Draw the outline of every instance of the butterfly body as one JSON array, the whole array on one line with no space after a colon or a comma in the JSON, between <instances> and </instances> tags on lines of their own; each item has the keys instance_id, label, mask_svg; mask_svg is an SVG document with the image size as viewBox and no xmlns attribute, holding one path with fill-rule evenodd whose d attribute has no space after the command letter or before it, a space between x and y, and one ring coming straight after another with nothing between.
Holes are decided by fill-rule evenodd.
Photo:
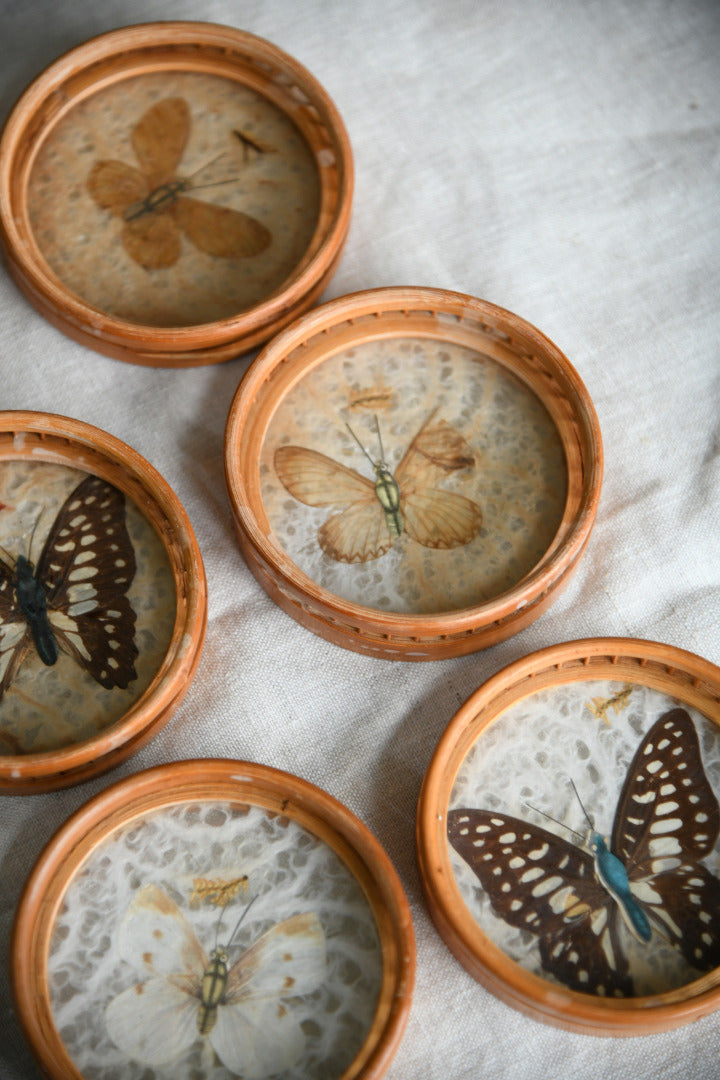
<instances>
[{"instance_id":1,"label":"butterfly body","mask_svg":"<svg viewBox=\"0 0 720 1080\"><path fill-rule=\"evenodd\" d=\"M227 951L221 946L212 951L209 964L204 972L200 986L201 1002L197 1017L197 1027L200 1034L205 1035L210 1034L216 1023L218 1006L224 1002L228 976L228 960Z\"/></svg>"},{"instance_id":2,"label":"butterfly body","mask_svg":"<svg viewBox=\"0 0 720 1080\"><path fill-rule=\"evenodd\" d=\"M396 539L403 533L403 520L400 511L400 489L387 464L383 461L375 463L373 467L376 475L375 492L378 500L383 509L385 516L385 521L389 534Z\"/></svg>"},{"instance_id":3,"label":"butterfly body","mask_svg":"<svg viewBox=\"0 0 720 1080\"><path fill-rule=\"evenodd\" d=\"M605 841L598 833L591 834L590 849L594 857L596 877L604 889L616 902L626 925L635 938L646 943L650 940L652 932L648 918L632 894L626 868L621 860L609 850Z\"/></svg>"},{"instance_id":4,"label":"butterfly body","mask_svg":"<svg viewBox=\"0 0 720 1080\"><path fill-rule=\"evenodd\" d=\"M58 657L58 650L56 641L48 619L47 606L47 598L44 586L35 576L35 571L32 563L22 555L18 555L15 570L15 590L17 601L30 629L40 659L47 666L55 665Z\"/></svg>"},{"instance_id":5,"label":"butterfly body","mask_svg":"<svg viewBox=\"0 0 720 1080\"><path fill-rule=\"evenodd\" d=\"M192 181L185 179L178 179L160 185L153 190L143 199L131 204L121 215L126 222L134 221L144 215L167 209L175 203L179 195L192 188Z\"/></svg>"},{"instance_id":6,"label":"butterfly body","mask_svg":"<svg viewBox=\"0 0 720 1080\"><path fill-rule=\"evenodd\" d=\"M610 845L593 829L586 849L532 823L498 811L460 808L448 812L447 840L477 876L495 914L512 927L537 935L542 968L572 989L601 996L631 997L636 991L621 933L622 924L646 948L655 937L675 948L688 967L702 973L720 965L720 880L701 861L713 851L720 834L720 804L705 774L695 725L686 711L676 707L660 717L643 738L630 764L617 806Z\"/></svg>"}]
</instances>

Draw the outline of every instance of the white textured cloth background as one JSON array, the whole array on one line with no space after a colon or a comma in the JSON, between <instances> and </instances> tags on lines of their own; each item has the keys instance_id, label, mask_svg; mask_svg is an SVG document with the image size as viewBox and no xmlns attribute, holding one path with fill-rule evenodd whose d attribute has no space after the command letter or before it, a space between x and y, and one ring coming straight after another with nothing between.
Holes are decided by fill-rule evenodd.
<instances>
[{"instance_id":1,"label":"white textured cloth background","mask_svg":"<svg viewBox=\"0 0 720 1080\"><path fill-rule=\"evenodd\" d=\"M387 1080L434 1080L710 1078L720 1077L720 1013L677 1032L634 1040L605 1040L568 1034L527 1019L492 997L461 968L439 938L424 907L415 861L414 818L419 787L437 740L459 704L490 675L531 650L587 635L628 635L665 641L720 663L720 186L720 4L715 0L506 0L494 3L477 0L100 0L0 0L0 110L4 117L23 88L49 61L92 35L123 25L157 19L201 19L234 25L268 38L305 64L332 95L346 123L355 154L356 190L350 241L325 298L379 285L420 284L466 291L512 309L547 333L574 363L594 399L604 437L606 472L595 532L570 587L537 623L502 645L470 657L419 665L366 659L316 638L275 607L248 571L235 543L224 485L221 443L229 402L250 358L184 371L143 369L105 358L76 345L44 321L0 271L0 407L58 412L103 427L142 452L173 486L192 520L205 561L210 595L207 641L194 684L174 718L150 745L116 772L62 793L0 799L0 1076L5 1080L31 1080L38 1075L12 1015L5 960L15 904L34 860L62 820L107 784L151 765L192 756L226 756L261 761L301 775L347 804L378 835L399 871L414 912L418 963L414 1010Z\"/></svg>"}]
</instances>

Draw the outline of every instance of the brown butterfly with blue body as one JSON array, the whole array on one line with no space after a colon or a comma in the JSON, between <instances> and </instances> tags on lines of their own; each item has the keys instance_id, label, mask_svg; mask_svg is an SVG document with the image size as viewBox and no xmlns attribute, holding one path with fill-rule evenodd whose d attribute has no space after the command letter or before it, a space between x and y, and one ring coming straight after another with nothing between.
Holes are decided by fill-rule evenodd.
<instances>
[{"instance_id":1,"label":"brown butterfly with blue body","mask_svg":"<svg viewBox=\"0 0 720 1080\"><path fill-rule=\"evenodd\" d=\"M610 843L592 828L583 848L541 827L500 811L466 808L454 809L448 813L447 840L476 875L496 915L510 925L538 936L542 968L574 990L607 997L630 997L635 991L620 927L646 947L655 934L679 950L689 966L701 973L720 966L720 881L701 861L714 851L720 832L720 805L705 773L695 726L686 711L678 707L662 715L642 740L629 767L617 807Z\"/></svg>"}]
</instances>

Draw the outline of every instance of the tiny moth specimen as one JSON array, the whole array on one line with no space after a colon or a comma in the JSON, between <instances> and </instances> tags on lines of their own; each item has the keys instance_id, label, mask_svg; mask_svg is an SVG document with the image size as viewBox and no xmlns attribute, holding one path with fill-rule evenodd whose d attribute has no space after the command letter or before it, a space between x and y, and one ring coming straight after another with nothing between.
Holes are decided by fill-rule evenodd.
<instances>
[{"instance_id":1,"label":"tiny moth specimen","mask_svg":"<svg viewBox=\"0 0 720 1080\"><path fill-rule=\"evenodd\" d=\"M385 461L377 418L376 427L381 457L375 461L349 429L370 462L375 474L374 481L317 451L303 447L290 445L278 447L274 456L275 470L284 487L299 501L315 507L344 506L343 510L329 517L318 531L318 541L324 553L336 561L349 563L366 562L384 556L403 533L426 548L448 549L467 544L478 534L482 524L482 513L477 503L464 496L435 486L446 476L456 470L474 466L475 459L465 439L445 420L432 424L434 410L416 434L393 474Z\"/></svg>"},{"instance_id":2,"label":"tiny moth specimen","mask_svg":"<svg viewBox=\"0 0 720 1080\"><path fill-rule=\"evenodd\" d=\"M250 161L254 155L261 155L275 152L275 148L266 142L241 130L234 129L233 133L242 147L243 160L246 162Z\"/></svg>"},{"instance_id":3,"label":"tiny moth specimen","mask_svg":"<svg viewBox=\"0 0 720 1080\"><path fill-rule=\"evenodd\" d=\"M212 178L207 171L226 155L221 155L189 176L181 177L177 173L191 130L190 109L183 97L164 98L148 109L133 128L131 142L140 168L115 159L96 161L87 179L88 191L98 206L122 219L122 245L132 259L147 270L171 267L181 255L181 232L199 250L212 256L230 258L254 256L263 251L271 241L271 233L260 221L237 210L190 197L187 192L231 182L238 177Z\"/></svg>"},{"instance_id":4,"label":"tiny moth specimen","mask_svg":"<svg viewBox=\"0 0 720 1080\"><path fill-rule=\"evenodd\" d=\"M0 558L0 701L16 675L29 649L34 647L45 666L55 665L60 649L67 653L104 688L125 687L137 677L134 664L138 651L134 641L135 613L126 595L136 571L135 553L125 523L125 504L122 492L98 477L88 476L68 496L52 525L35 568L27 556L18 554L13 565Z\"/></svg>"},{"instance_id":5,"label":"tiny moth specimen","mask_svg":"<svg viewBox=\"0 0 720 1080\"><path fill-rule=\"evenodd\" d=\"M656 934L677 948L691 967L702 973L720 965L720 881L700 861L714 850L720 831L720 805L704 772L697 733L688 712L678 707L662 715L642 740L629 767L617 807L610 844L591 827L583 848L541 827L497 811L457 808L448 814L448 840L477 876L496 914L510 925L538 936L542 968L573 990L609 997L633 996L634 988L620 927L646 945Z\"/></svg>"},{"instance_id":6,"label":"tiny moth specimen","mask_svg":"<svg viewBox=\"0 0 720 1080\"><path fill-rule=\"evenodd\" d=\"M292 1066L304 1050L305 1036L287 1000L313 992L322 982L326 973L325 937L317 916L311 912L298 914L271 927L231 964L228 958L239 922L224 944L218 944L221 912L209 958L188 921L168 894L154 884L146 884L135 895L119 927L117 946L120 957L134 968L143 981L126 989L111 1001L105 1012L106 1027L113 1042L127 1057L151 1066L160 1066L186 1055L198 1039L206 1039L226 1068L246 1080L258 1080L278 1074Z\"/></svg>"},{"instance_id":7,"label":"tiny moth specimen","mask_svg":"<svg viewBox=\"0 0 720 1080\"><path fill-rule=\"evenodd\" d=\"M632 685L626 685L622 690L608 698L597 697L593 697L591 703L587 703L586 706L591 713L598 719L603 720L606 724L610 725L610 720L608 716L609 710L612 709L616 716L621 711L628 706L629 698L632 693L633 689Z\"/></svg>"}]
</instances>

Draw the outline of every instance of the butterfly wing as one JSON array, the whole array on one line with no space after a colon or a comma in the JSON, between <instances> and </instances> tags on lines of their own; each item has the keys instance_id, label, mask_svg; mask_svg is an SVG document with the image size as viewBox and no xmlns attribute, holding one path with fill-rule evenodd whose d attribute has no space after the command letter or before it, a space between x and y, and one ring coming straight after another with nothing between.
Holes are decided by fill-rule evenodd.
<instances>
[{"instance_id":1,"label":"butterfly wing","mask_svg":"<svg viewBox=\"0 0 720 1080\"><path fill-rule=\"evenodd\" d=\"M444 420L431 424L434 411L423 425L409 446L395 473L398 483L412 488L433 486L445 476L459 469L474 467L475 457L468 443L458 431Z\"/></svg>"},{"instance_id":2,"label":"butterfly wing","mask_svg":"<svg viewBox=\"0 0 720 1080\"><path fill-rule=\"evenodd\" d=\"M450 425L443 421L431 425L433 413L414 438L395 472L395 478L401 490L401 511L407 534L422 546L438 549L449 549L469 543L478 533L482 525L482 512L477 503L467 497L435 487L442 478L459 469L474 466L475 459L467 441Z\"/></svg>"},{"instance_id":3,"label":"butterfly wing","mask_svg":"<svg viewBox=\"0 0 720 1080\"><path fill-rule=\"evenodd\" d=\"M228 973L227 998L246 1001L274 997L286 997L310 993L323 981L326 969L325 939L321 924L314 913L309 912L296 915L272 927L244 952Z\"/></svg>"},{"instance_id":4,"label":"butterfly wing","mask_svg":"<svg viewBox=\"0 0 720 1080\"><path fill-rule=\"evenodd\" d=\"M190 132L190 110L184 98L173 97L159 101L145 112L132 131L131 140L136 157L151 189L174 178L183 155Z\"/></svg>"},{"instance_id":5,"label":"butterfly wing","mask_svg":"<svg viewBox=\"0 0 720 1080\"><path fill-rule=\"evenodd\" d=\"M112 1000L105 1010L106 1027L111 1040L127 1057L151 1066L163 1065L187 1052L198 1037L197 1022L198 1000L166 978L152 978L130 987Z\"/></svg>"},{"instance_id":6,"label":"butterfly wing","mask_svg":"<svg viewBox=\"0 0 720 1080\"><path fill-rule=\"evenodd\" d=\"M383 556L393 545L397 537L391 534L387 526L385 514L373 491L372 498L354 504L340 513L331 516L318 530L318 540L324 553L336 561L346 563L367 562Z\"/></svg>"},{"instance_id":7,"label":"butterfly wing","mask_svg":"<svg viewBox=\"0 0 720 1080\"><path fill-rule=\"evenodd\" d=\"M450 549L468 544L478 533L482 525L482 513L477 503L462 495L436 488L412 491L406 494L401 485L401 511L406 531L415 541L428 548L441 549Z\"/></svg>"},{"instance_id":8,"label":"butterfly wing","mask_svg":"<svg viewBox=\"0 0 720 1080\"><path fill-rule=\"evenodd\" d=\"M314 913L302 913L276 925L258 939L238 960L229 973L226 991L226 1004L218 1009L217 1021L209 1037L214 1048L226 1067L246 1080L255 1080L280 1073L291 1067L301 1054L305 1044L305 1037L299 1024L281 999L313 992L322 983L326 972L325 940L321 925Z\"/></svg>"},{"instance_id":9,"label":"butterfly wing","mask_svg":"<svg viewBox=\"0 0 720 1080\"><path fill-rule=\"evenodd\" d=\"M126 251L137 264L148 270L165 269L175 264L179 258L182 250L181 237L174 216L169 212L154 212L145 214L124 223L122 234L122 244Z\"/></svg>"},{"instance_id":10,"label":"butterfly wing","mask_svg":"<svg viewBox=\"0 0 720 1080\"><path fill-rule=\"evenodd\" d=\"M318 531L318 540L323 551L336 561L352 563L369 561L386 553L394 542L385 522L385 516L372 482L355 471L314 450L296 446L283 446L276 450L274 459L275 469L282 483L293 496L305 504L319 507L348 504L347 509L330 517Z\"/></svg>"},{"instance_id":11,"label":"butterfly wing","mask_svg":"<svg viewBox=\"0 0 720 1080\"><path fill-rule=\"evenodd\" d=\"M86 183L89 193L99 207L106 210L117 216L121 216L129 206L146 198L150 192L147 181L141 172L132 166L116 160L102 160L95 163L87 179Z\"/></svg>"},{"instance_id":12,"label":"butterfly wing","mask_svg":"<svg viewBox=\"0 0 720 1080\"><path fill-rule=\"evenodd\" d=\"M275 451L274 464L278 477L289 492L298 500L308 505L319 507L346 505L357 500L375 499L374 484L357 472L317 451L297 446L281 446Z\"/></svg>"},{"instance_id":13,"label":"butterfly wing","mask_svg":"<svg viewBox=\"0 0 720 1080\"><path fill-rule=\"evenodd\" d=\"M30 630L16 599L13 572L0 558L0 701L15 677L30 644Z\"/></svg>"},{"instance_id":14,"label":"butterfly wing","mask_svg":"<svg viewBox=\"0 0 720 1080\"><path fill-rule=\"evenodd\" d=\"M510 925L538 935L542 968L573 990L605 996L626 996L633 992L627 961L620 947L613 900L595 879L593 859L587 852L542 828L503 813L474 809L456 809L448 813L448 840L478 878L496 914Z\"/></svg>"},{"instance_id":15,"label":"butterfly wing","mask_svg":"<svg viewBox=\"0 0 720 1080\"><path fill-rule=\"evenodd\" d=\"M38 562L37 575L46 588L49 620L60 645L104 688L125 687L136 677L134 662L137 652L134 640L135 613L126 595L134 576L136 567L134 551L126 528L124 495L110 484L96 476L88 476L73 491L62 506L51 529Z\"/></svg>"},{"instance_id":16,"label":"butterfly wing","mask_svg":"<svg viewBox=\"0 0 720 1080\"><path fill-rule=\"evenodd\" d=\"M198 1037L196 1020L202 976L207 966L207 957L192 929L175 903L163 890L153 884L147 884L136 893L119 927L116 944L119 957L131 965L145 980L130 987L111 1001L105 1012L107 1030L114 1043L129 1057L150 1065L162 1064L186 1052Z\"/></svg>"},{"instance_id":17,"label":"butterfly wing","mask_svg":"<svg viewBox=\"0 0 720 1080\"><path fill-rule=\"evenodd\" d=\"M720 806L704 771L697 733L688 712L677 707L662 715L642 740L630 766L618 805L612 839L613 849L625 864L631 889L662 934L681 950L689 964L702 972L720 965L720 880L698 861L712 853L720 833Z\"/></svg>"},{"instance_id":18,"label":"butterfly wing","mask_svg":"<svg viewBox=\"0 0 720 1080\"><path fill-rule=\"evenodd\" d=\"M234 209L216 205L181 195L171 209L175 219L190 241L201 251L209 255L226 258L250 257L258 254L268 247L272 238L270 231L261 223L252 217Z\"/></svg>"},{"instance_id":19,"label":"butterfly wing","mask_svg":"<svg viewBox=\"0 0 720 1080\"><path fill-rule=\"evenodd\" d=\"M181 254L181 240L177 224L170 213L157 210L140 213L124 223L122 231L122 245L134 261L147 270L166 268L174 264ZM96 162L87 180L88 190L97 204L117 216L123 216L128 209L135 204L142 205L151 191L145 176L135 168L118 161L104 161Z\"/></svg>"},{"instance_id":20,"label":"butterfly wing","mask_svg":"<svg viewBox=\"0 0 720 1080\"><path fill-rule=\"evenodd\" d=\"M166 892L150 882L136 892L118 929L116 945L119 956L143 976L168 975L185 975L190 981L190 985L199 985L209 961L193 930L176 904Z\"/></svg>"}]
</instances>

